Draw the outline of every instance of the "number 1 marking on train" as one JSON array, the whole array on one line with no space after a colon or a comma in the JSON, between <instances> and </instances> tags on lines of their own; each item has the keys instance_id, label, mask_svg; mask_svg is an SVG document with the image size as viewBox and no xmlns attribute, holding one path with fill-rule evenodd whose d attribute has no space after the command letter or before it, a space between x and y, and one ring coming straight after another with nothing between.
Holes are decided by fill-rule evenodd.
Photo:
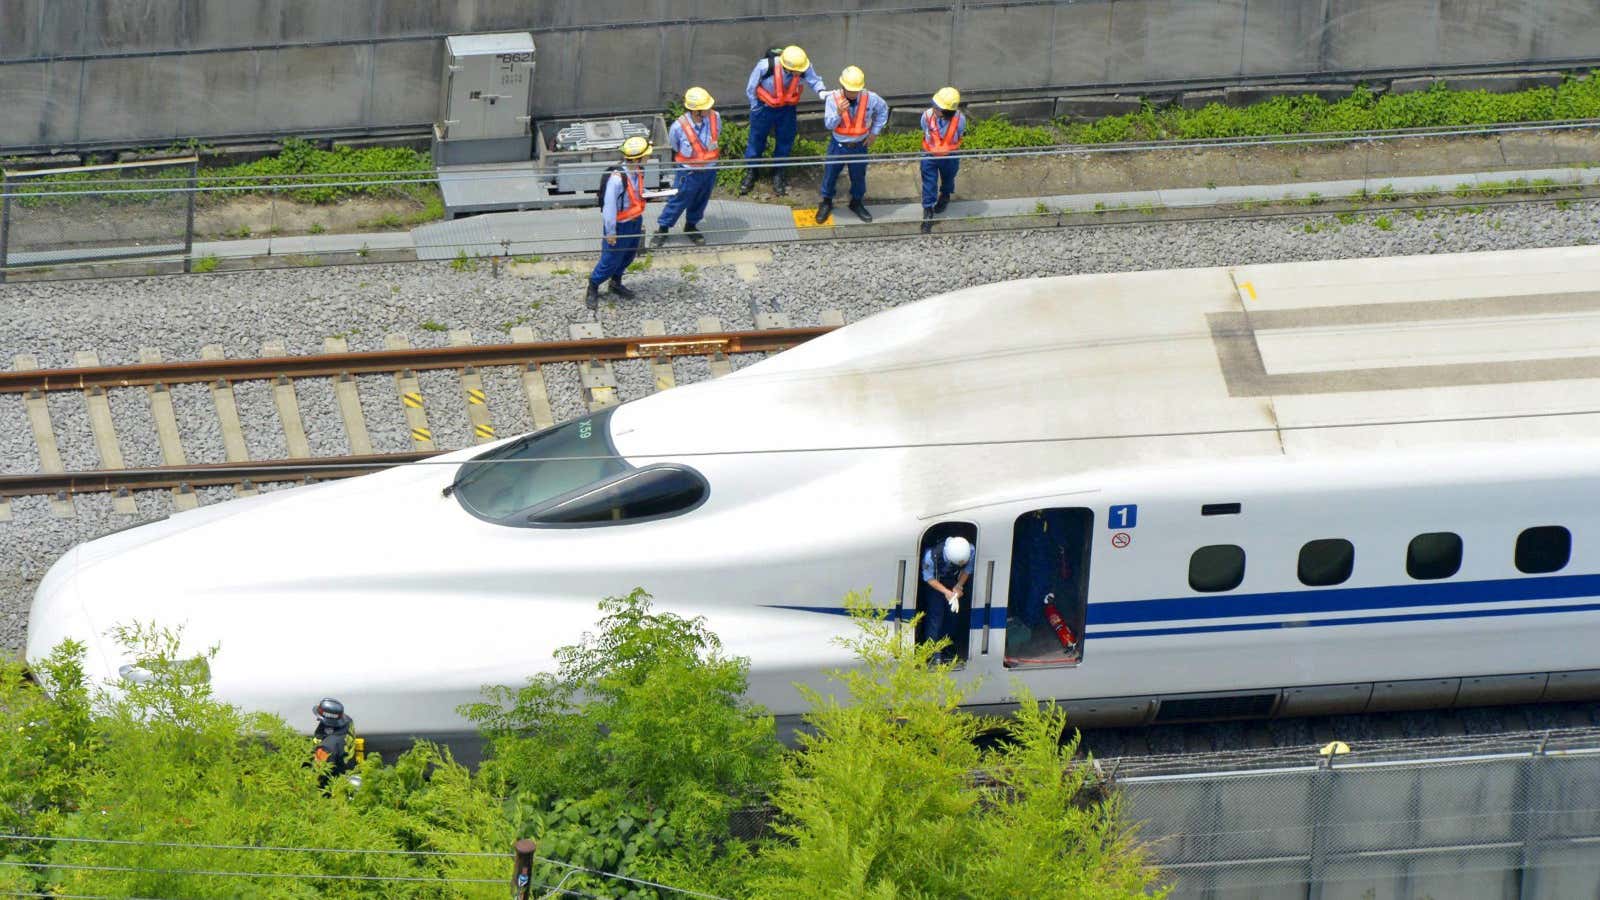
<instances>
[{"instance_id":1,"label":"number 1 marking on train","mask_svg":"<svg viewBox=\"0 0 1600 900\"><path fill-rule=\"evenodd\" d=\"M1108 528L1115 529L1130 529L1136 527L1137 519L1137 504L1115 505L1109 508L1108 517Z\"/></svg>"}]
</instances>

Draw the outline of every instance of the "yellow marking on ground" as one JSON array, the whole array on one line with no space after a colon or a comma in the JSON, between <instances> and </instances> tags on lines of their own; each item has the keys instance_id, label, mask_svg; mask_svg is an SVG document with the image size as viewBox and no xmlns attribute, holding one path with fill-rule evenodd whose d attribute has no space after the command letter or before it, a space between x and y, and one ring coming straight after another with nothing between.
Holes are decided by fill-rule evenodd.
<instances>
[{"instance_id":1,"label":"yellow marking on ground","mask_svg":"<svg viewBox=\"0 0 1600 900\"><path fill-rule=\"evenodd\" d=\"M484 438L491 438L495 437L495 431L492 425L476 425L474 429L476 436Z\"/></svg>"},{"instance_id":2,"label":"yellow marking on ground","mask_svg":"<svg viewBox=\"0 0 1600 900\"><path fill-rule=\"evenodd\" d=\"M1253 283L1246 281L1239 284L1248 293L1251 300L1257 300L1258 298Z\"/></svg>"},{"instance_id":3,"label":"yellow marking on ground","mask_svg":"<svg viewBox=\"0 0 1600 900\"><path fill-rule=\"evenodd\" d=\"M431 429L418 427L412 429L412 436L415 441L432 441Z\"/></svg>"},{"instance_id":4,"label":"yellow marking on ground","mask_svg":"<svg viewBox=\"0 0 1600 900\"><path fill-rule=\"evenodd\" d=\"M831 214L828 221L821 223L817 222L814 208L791 208L791 215L796 227L802 228L831 227L833 220Z\"/></svg>"},{"instance_id":5,"label":"yellow marking on ground","mask_svg":"<svg viewBox=\"0 0 1600 900\"><path fill-rule=\"evenodd\" d=\"M486 396L484 390L473 388L466 391L467 396L469 403L481 405L486 402Z\"/></svg>"},{"instance_id":6,"label":"yellow marking on ground","mask_svg":"<svg viewBox=\"0 0 1600 900\"><path fill-rule=\"evenodd\" d=\"M422 398L419 392L407 392L401 395L403 402L407 407L417 408L421 408L423 404Z\"/></svg>"}]
</instances>

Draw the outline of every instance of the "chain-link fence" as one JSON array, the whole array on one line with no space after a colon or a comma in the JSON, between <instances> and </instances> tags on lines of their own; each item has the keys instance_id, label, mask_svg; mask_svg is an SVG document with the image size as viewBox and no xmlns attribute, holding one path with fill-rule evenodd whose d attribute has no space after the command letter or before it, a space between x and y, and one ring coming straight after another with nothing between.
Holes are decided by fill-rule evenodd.
<instances>
[{"instance_id":1,"label":"chain-link fence","mask_svg":"<svg viewBox=\"0 0 1600 900\"><path fill-rule=\"evenodd\" d=\"M198 157L27 171L5 171L0 190L0 268L179 254L187 256L192 246L194 207Z\"/></svg>"},{"instance_id":2,"label":"chain-link fence","mask_svg":"<svg viewBox=\"0 0 1600 900\"><path fill-rule=\"evenodd\" d=\"M1580 730L1519 737L1398 742L1336 755L1287 758L1285 750L1233 755L1233 768L1200 771L1201 761L1174 757L1126 761L1116 779L1128 819L1141 823L1140 835L1178 897L1405 898L1561 898L1600 895L1600 731Z\"/></svg>"}]
</instances>

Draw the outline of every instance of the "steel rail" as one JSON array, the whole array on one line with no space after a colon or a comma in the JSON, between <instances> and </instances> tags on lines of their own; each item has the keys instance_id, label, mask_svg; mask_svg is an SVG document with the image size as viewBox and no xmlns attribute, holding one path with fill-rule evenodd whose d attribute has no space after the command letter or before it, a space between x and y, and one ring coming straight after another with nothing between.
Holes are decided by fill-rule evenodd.
<instances>
[{"instance_id":1,"label":"steel rail","mask_svg":"<svg viewBox=\"0 0 1600 900\"><path fill-rule=\"evenodd\" d=\"M127 365L12 371L0 371L0 394L63 391L221 381L269 380L280 376L313 377L598 360L649 359L674 356L772 352L786 349L831 331L836 325L795 328L657 336L609 337L547 342L492 344L217 360L196 360Z\"/></svg>"},{"instance_id":2,"label":"steel rail","mask_svg":"<svg viewBox=\"0 0 1600 900\"><path fill-rule=\"evenodd\" d=\"M435 450L348 456L193 464L135 469L110 469L49 473L11 474L0 475L0 498L58 494L69 495L136 490L234 485L246 482L264 483L356 477L428 458L448 451Z\"/></svg>"}]
</instances>

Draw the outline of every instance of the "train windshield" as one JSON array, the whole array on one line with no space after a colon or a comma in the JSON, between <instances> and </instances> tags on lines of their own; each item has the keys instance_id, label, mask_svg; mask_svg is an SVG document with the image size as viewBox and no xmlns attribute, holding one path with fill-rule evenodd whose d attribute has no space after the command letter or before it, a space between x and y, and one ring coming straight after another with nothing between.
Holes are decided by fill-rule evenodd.
<instances>
[{"instance_id":1,"label":"train windshield","mask_svg":"<svg viewBox=\"0 0 1600 900\"><path fill-rule=\"evenodd\" d=\"M609 423L614 407L519 439L478 456L465 465L452 486L454 494L469 511L483 518L502 519L583 487L614 476L630 467L616 455L609 437Z\"/></svg>"}]
</instances>

